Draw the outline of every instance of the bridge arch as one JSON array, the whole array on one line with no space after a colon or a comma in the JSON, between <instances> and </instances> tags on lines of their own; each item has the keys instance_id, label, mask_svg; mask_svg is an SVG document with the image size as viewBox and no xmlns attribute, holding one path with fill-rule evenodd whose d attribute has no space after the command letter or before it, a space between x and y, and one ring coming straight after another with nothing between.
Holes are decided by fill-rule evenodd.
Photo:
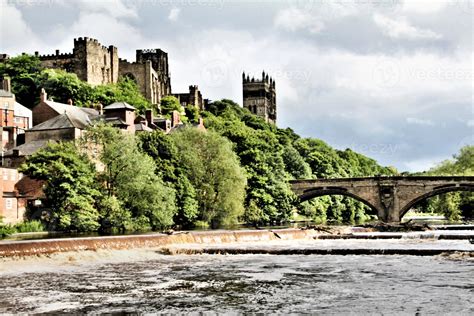
<instances>
[{"instance_id":1,"label":"bridge arch","mask_svg":"<svg viewBox=\"0 0 474 316\"><path fill-rule=\"evenodd\" d=\"M353 193L344 188L339 188L331 187L333 188L315 189L311 189L306 191L298 197L301 202L302 202L318 197L332 195L340 195L350 197L355 199L369 207L376 212L379 213L379 210L370 202L356 194Z\"/></svg>"},{"instance_id":2,"label":"bridge arch","mask_svg":"<svg viewBox=\"0 0 474 316\"><path fill-rule=\"evenodd\" d=\"M406 213L415 205L418 203L431 197L446 193L453 192L474 192L474 185L467 184L463 184L458 186L447 186L439 187L427 193L421 195L415 198L402 207L400 211L400 221Z\"/></svg>"}]
</instances>

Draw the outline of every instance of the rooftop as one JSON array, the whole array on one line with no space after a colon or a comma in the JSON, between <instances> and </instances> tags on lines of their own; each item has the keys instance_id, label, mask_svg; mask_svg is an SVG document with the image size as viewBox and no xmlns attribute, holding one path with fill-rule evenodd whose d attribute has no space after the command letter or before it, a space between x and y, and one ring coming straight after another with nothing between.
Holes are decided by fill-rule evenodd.
<instances>
[{"instance_id":1,"label":"rooftop","mask_svg":"<svg viewBox=\"0 0 474 316\"><path fill-rule=\"evenodd\" d=\"M113 103L104 107L103 109L105 110L122 109L135 110L135 107L125 102L116 102L114 103Z\"/></svg>"}]
</instances>

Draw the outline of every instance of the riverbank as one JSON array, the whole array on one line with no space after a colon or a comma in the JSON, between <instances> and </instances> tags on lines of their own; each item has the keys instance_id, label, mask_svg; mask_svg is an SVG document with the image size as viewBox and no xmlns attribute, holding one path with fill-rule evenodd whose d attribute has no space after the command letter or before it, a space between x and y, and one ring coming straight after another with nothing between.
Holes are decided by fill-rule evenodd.
<instances>
[{"instance_id":1,"label":"riverbank","mask_svg":"<svg viewBox=\"0 0 474 316\"><path fill-rule=\"evenodd\" d=\"M51 239L14 241L0 241L0 258L48 255L56 253L105 250L121 250L149 248L162 253L175 254L196 254L200 253L219 254L243 254L247 253L288 254L375 254L434 255L459 252L474 253L474 245L470 244L469 239L474 239L474 230L435 230L415 232L375 232L365 229L346 227L329 228L258 230L174 232L170 234L155 234L137 235Z\"/></svg>"}]
</instances>

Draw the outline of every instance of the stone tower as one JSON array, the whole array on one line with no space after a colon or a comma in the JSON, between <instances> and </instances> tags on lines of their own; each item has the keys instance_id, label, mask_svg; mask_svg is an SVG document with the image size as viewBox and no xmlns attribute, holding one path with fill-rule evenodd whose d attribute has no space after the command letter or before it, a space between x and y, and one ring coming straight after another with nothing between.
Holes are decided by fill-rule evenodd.
<instances>
[{"instance_id":1,"label":"stone tower","mask_svg":"<svg viewBox=\"0 0 474 316\"><path fill-rule=\"evenodd\" d=\"M69 72L76 73L78 78L90 84L95 85L114 83L118 82L119 66L119 61L117 48L113 46L106 47L102 45L95 39L84 37L74 39L74 44L73 53L61 53L57 49L55 54L47 55L40 55L35 51L35 55L40 59L41 63L44 68L50 68L63 69Z\"/></svg>"},{"instance_id":2,"label":"stone tower","mask_svg":"<svg viewBox=\"0 0 474 316\"><path fill-rule=\"evenodd\" d=\"M263 118L268 123L276 124L277 117L276 102L275 81L264 72L262 72L262 80L251 78L244 73L242 74L243 94L243 107L247 109L254 114Z\"/></svg>"}]
</instances>

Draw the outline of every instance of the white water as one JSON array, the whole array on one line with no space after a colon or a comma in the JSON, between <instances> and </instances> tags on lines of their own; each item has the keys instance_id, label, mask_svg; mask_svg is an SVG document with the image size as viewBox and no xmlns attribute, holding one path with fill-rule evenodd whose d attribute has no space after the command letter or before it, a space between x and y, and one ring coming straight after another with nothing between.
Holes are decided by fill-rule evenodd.
<instances>
[{"instance_id":1,"label":"white water","mask_svg":"<svg viewBox=\"0 0 474 316\"><path fill-rule=\"evenodd\" d=\"M309 255L162 255L151 249L114 251L106 250L54 254L50 256L32 257L20 260L4 259L0 262L0 313L122 313L126 312L157 313L202 313L213 312L229 314L248 313L275 313L358 314L411 315L419 314L454 315L472 315L474 311L474 259L460 255L424 257L410 256L331 256ZM473 249L467 240L402 239L398 240L328 240L280 242L279 246L275 243L261 243L270 248L279 247L371 247L430 247ZM239 247L262 247L253 243L225 245Z\"/></svg>"}]
</instances>

